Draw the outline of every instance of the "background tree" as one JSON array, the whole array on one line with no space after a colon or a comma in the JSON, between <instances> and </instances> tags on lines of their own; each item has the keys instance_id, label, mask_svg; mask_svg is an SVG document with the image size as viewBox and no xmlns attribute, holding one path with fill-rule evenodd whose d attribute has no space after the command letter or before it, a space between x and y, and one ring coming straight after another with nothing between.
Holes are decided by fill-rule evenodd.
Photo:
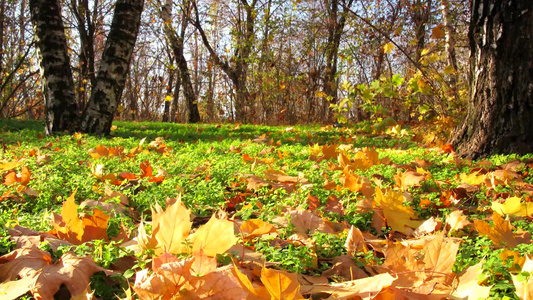
<instances>
[{"instance_id":1,"label":"background tree","mask_svg":"<svg viewBox=\"0 0 533 300\"><path fill-rule=\"evenodd\" d=\"M533 152L533 91L532 87L533 83L533 2L528 0L512 1L472 0L472 15L469 32L470 46L470 74L471 96L468 106L468 113L465 120L457 132L453 140L457 152L473 158L498 153L523 153Z\"/></svg>"},{"instance_id":2,"label":"background tree","mask_svg":"<svg viewBox=\"0 0 533 300\"><path fill-rule=\"evenodd\" d=\"M195 92L186 58L184 54L184 44L185 36L189 22L192 9L192 5L190 1L183 0L180 7L181 15L177 18L180 24L179 29L179 33L174 27L172 21L172 14L173 0L165 0L165 3L161 7L161 18L163 22L165 37L171 48L174 60L176 61L179 72L180 82L183 86L183 91L185 98L188 114L188 121L191 123L196 123L200 121L200 115L198 109L197 101L198 93Z\"/></svg>"}]
</instances>

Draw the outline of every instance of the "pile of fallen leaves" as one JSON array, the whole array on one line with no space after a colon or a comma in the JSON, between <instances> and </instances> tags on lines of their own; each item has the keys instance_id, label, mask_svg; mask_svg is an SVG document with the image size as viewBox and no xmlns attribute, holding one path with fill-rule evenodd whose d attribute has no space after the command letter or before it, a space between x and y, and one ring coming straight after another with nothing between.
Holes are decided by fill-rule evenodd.
<instances>
[{"instance_id":1,"label":"pile of fallen leaves","mask_svg":"<svg viewBox=\"0 0 533 300\"><path fill-rule=\"evenodd\" d=\"M515 249L531 243L531 234L515 228L511 221L524 220L528 223L533 214L533 186L524 180L533 168L533 162L516 160L496 167L487 161L473 162L453 156L453 149L448 145L434 151L451 152L449 164L458 168L469 167L471 171L445 180L434 180L430 171L431 163L421 159L402 165L396 164L373 148L352 148L351 137L342 137L337 144L309 145L308 159L314 162L312 169L323 169L323 183L319 186L310 183L303 172L295 176L287 175L284 170L276 168L271 154L281 160L291 155L279 149L281 143L261 136L251 142L264 144L264 150L254 157L233 146L227 153L242 155L242 163L250 166L251 173L262 164L269 167L253 174L236 174L240 191L208 219L196 218L179 197L166 199L165 209L155 203L148 214L150 222L141 221L124 194L114 190L111 186L127 186L143 181L159 184L171 175L160 169L155 176L149 161L140 162L139 172L107 172L96 160L104 156L133 157L145 151L154 151L162 155L172 155L172 149L166 146L163 138L156 139L147 147L143 147L144 140L134 149L99 146L88 153L96 161L88 164L92 176L107 187L104 196L98 200L86 200L77 205L75 192L63 203L61 214L52 214L50 231L42 232L18 226L9 229L9 237L16 245L15 250L0 257L0 299L14 299L30 292L35 299L53 299L64 285L73 299L93 299L90 283L92 274L103 272L111 284L118 284L114 276L129 270L135 270L125 290L126 299L434 299L488 298L492 288L483 272L483 260L455 274L454 269L463 237L480 235L490 238L494 250L503 249L502 260L513 259L512 279L518 299L533 298L533 261ZM276 263L267 261L254 245L258 239L268 237L274 247L307 247L313 250L318 246L312 236L316 232L345 236L344 245L345 254L331 259L329 269L322 272L311 272L306 275L287 272ZM282 189L289 193L308 193L306 201L292 207L283 207L280 215L269 220L259 219L255 213L244 221L236 212L263 206L261 203L248 203L248 198L266 187L272 191ZM21 159L0 163L0 174L5 186L17 186L16 190L3 195L0 201L20 201L24 197L35 198L40 193L28 187L32 174ZM116 241L127 255L120 257L123 262L104 267L97 265L91 256L79 256L73 251L63 252L60 257L51 256L62 247L86 244L98 251L96 241L112 242ZM327 217L326 211L345 216L349 199L355 199L358 213L372 214L371 230L362 230L346 222L336 222ZM117 215L135 216L139 220L135 233L125 230L111 239L107 235L108 221ZM413 193L431 179L437 186L430 191L439 193L439 201L423 198L414 201ZM378 165L394 167L398 170L394 178L388 179L378 174L367 176L361 174ZM320 199L307 190L322 189L347 193L354 197ZM419 209L447 212L426 218L420 218ZM481 190L485 195L486 205L475 205L473 199ZM44 164L48 158L35 152L31 156ZM281 235L288 227L292 235ZM220 260L221 254L230 258L225 262ZM510 192L502 193L500 187L506 187ZM43 250L43 243L52 251ZM481 214L485 219L472 217ZM208 173L203 180L211 180Z\"/></svg>"}]
</instances>

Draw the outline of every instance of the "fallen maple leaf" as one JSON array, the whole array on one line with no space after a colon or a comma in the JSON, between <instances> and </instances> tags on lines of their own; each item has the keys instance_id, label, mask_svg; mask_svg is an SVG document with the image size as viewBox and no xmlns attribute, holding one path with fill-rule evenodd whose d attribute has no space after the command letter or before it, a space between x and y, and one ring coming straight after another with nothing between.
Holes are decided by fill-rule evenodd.
<instances>
[{"instance_id":1,"label":"fallen maple leaf","mask_svg":"<svg viewBox=\"0 0 533 300\"><path fill-rule=\"evenodd\" d=\"M486 299L489 295L492 286L480 286L478 279L482 273L483 260L477 264L469 267L465 272L465 273L458 278L457 283L455 289L452 294L453 297L457 297L460 299L480 299L478 298Z\"/></svg>"},{"instance_id":2,"label":"fallen maple leaf","mask_svg":"<svg viewBox=\"0 0 533 300\"><path fill-rule=\"evenodd\" d=\"M109 217L97 209L93 210L93 215L84 215L80 220L77 210L77 206L74 199L76 192L75 190L68 199L63 204L61 215L53 214L53 223L55 230L56 228L58 238L62 239L74 244L81 244L81 243L97 239L107 239L107 234L106 234Z\"/></svg>"},{"instance_id":3,"label":"fallen maple leaf","mask_svg":"<svg viewBox=\"0 0 533 300\"><path fill-rule=\"evenodd\" d=\"M271 224L263 221L264 220L258 219L251 219L242 223L240 227L240 230L244 237L248 239L266 234L271 233L276 231L275 227Z\"/></svg>"},{"instance_id":4,"label":"fallen maple leaf","mask_svg":"<svg viewBox=\"0 0 533 300\"><path fill-rule=\"evenodd\" d=\"M66 253L54 264L49 253L32 246L29 248L19 248L12 252L0 257L0 281L13 280L18 277L32 279L31 292L36 299L53 299L55 294L63 284L69 289L72 296L76 296L85 292L90 282L90 278L94 273L105 270L97 266L91 258L87 257L80 258L70 251Z\"/></svg>"},{"instance_id":5,"label":"fallen maple leaf","mask_svg":"<svg viewBox=\"0 0 533 300\"><path fill-rule=\"evenodd\" d=\"M338 145L333 144L331 145L327 145L327 144L322 146L322 150L323 156L324 159L337 158L337 149Z\"/></svg>"},{"instance_id":6,"label":"fallen maple leaf","mask_svg":"<svg viewBox=\"0 0 533 300\"><path fill-rule=\"evenodd\" d=\"M335 283L327 285L319 285L303 286L301 291L305 294L311 294L326 293L331 295L331 299L355 299L359 298L366 299L374 299L381 291L390 286L397 279L388 273L384 273L370 277L339 283Z\"/></svg>"},{"instance_id":7,"label":"fallen maple leaf","mask_svg":"<svg viewBox=\"0 0 533 300\"><path fill-rule=\"evenodd\" d=\"M511 275L516 291L516 295L522 300L533 299L533 260L526 255L524 264L521 270L522 274L530 274L524 278L520 278L519 275Z\"/></svg>"},{"instance_id":8,"label":"fallen maple leaf","mask_svg":"<svg viewBox=\"0 0 533 300\"><path fill-rule=\"evenodd\" d=\"M420 186L420 182L425 180L427 175L426 174L422 174L415 171L409 170L406 171L402 173L400 171L394 178L395 181L397 186L399 187L401 191L405 191L410 187L414 186L416 187Z\"/></svg>"},{"instance_id":9,"label":"fallen maple leaf","mask_svg":"<svg viewBox=\"0 0 533 300\"><path fill-rule=\"evenodd\" d=\"M234 227L233 222L225 219L217 219L214 214L207 223L199 228L191 237L192 247L192 252L194 253L201 250L208 256L214 257L218 254L222 254L232 247L238 240L234 234Z\"/></svg>"},{"instance_id":10,"label":"fallen maple leaf","mask_svg":"<svg viewBox=\"0 0 533 300\"><path fill-rule=\"evenodd\" d=\"M9 171L17 168L24 162L21 160L17 160L13 161L0 164L0 173L4 172L5 171Z\"/></svg>"},{"instance_id":11,"label":"fallen maple leaf","mask_svg":"<svg viewBox=\"0 0 533 300\"><path fill-rule=\"evenodd\" d=\"M357 265L357 263L353 256L347 255L341 255L333 258L331 262L332 266L331 268L321 273L321 275L327 278L330 278L334 276L341 277L346 281L350 281L354 280L368 277L367 273Z\"/></svg>"},{"instance_id":12,"label":"fallen maple leaf","mask_svg":"<svg viewBox=\"0 0 533 300\"><path fill-rule=\"evenodd\" d=\"M467 184L475 186L480 185L484 183L486 178L486 174L481 174L481 171L477 171L469 174L460 174L460 177L461 183Z\"/></svg>"},{"instance_id":13,"label":"fallen maple leaf","mask_svg":"<svg viewBox=\"0 0 533 300\"><path fill-rule=\"evenodd\" d=\"M447 223L450 227L450 232L459 230L465 227L466 226L471 224L472 223L467 220L467 217L463 215L463 211L459 210L456 210L451 213L450 213L446 219L446 225Z\"/></svg>"},{"instance_id":14,"label":"fallen maple leaf","mask_svg":"<svg viewBox=\"0 0 533 300\"><path fill-rule=\"evenodd\" d=\"M261 271L261 281L270 295L272 300L276 299L278 300L282 300L303 299L303 297L300 293L300 285L296 274L293 274L282 271L270 269L263 267Z\"/></svg>"},{"instance_id":15,"label":"fallen maple leaf","mask_svg":"<svg viewBox=\"0 0 533 300\"><path fill-rule=\"evenodd\" d=\"M496 212L493 212L493 218L494 226L489 225L487 222L479 220L474 220L474 224L476 229L480 234L488 236L492 240L494 244L498 245L503 244L513 248L523 243L527 244L531 243L530 233L524 233L522 234L513 232L513 227L509 221L504 219L503 217Z\"/></svg>"},{"instance_id":16,"label":"fallen maple leaf","mask_svg":"<svg viewBox=\"0 0 533 300\"><path fill-rule=\"evenodd\" d=\"M287 212L285 217L278 217L273 220L283 225L287 225L287 218L289 218L291 223L294 227L294 232L302 235L307 237L307 234L311 234L317 231L327 233L334 233L335 231L333 227L327 222L320 217L313 213L309 211L305 210L291 210Z\"/></svg>"},{"instance_id":17,"label":"fallen maple leaf","mask_svg":"<svg viewBox=\"0 0 533 300\"><path fill-rule=\"evenodd\" d=\"M136 275L136 280L133 288L140 300L149 299L242 299L246 299L249 292L241 286L239 279L236 277L232 266L227 266L220 268L216 268L216 259L208 257L199 252L189 258L181 260L173 255L166 253L155 259L152 264L153 274L148 274L148 269L140 270Z\"/></svg>"},{"instance_id":18,"label":"fallen maple leaf","mask_svg":"<svg viewBox=\"0 0 533 300\"><path fill-rule=\"evenodd\" d=\"M24 166L23 166L20 173L18 175L16 172L12 171L7 174L4 179L4 185L8 186L13 184L17 182L21 185L26 187L30 180L31 174L28 167Z\"/></svg>"},{"instance_id":19,"label":"fallen maple leaf","mask_svg":"<svg viewBox=\"0 0 533 300\"><path fill-rule=\"evenodd\" d=\"M521 202L521 198L517 197L510 197L506 199L504 203L500 203L496 201L492 202L492 210L497 213L501 215L505 215L506 214L518 216L522 217L531 216L533 215L533 202L526 202L528 203Z\"/></svg>"},{"instance_id":20,"label":"fallen maple leaf","mask_svg":"<svg viewBox=\"0 0 533 300\"><path fill-rule=\"evenodd\" d=\"M71 252L66 252L56 263L45 268L37 275L35 283L32 292L36 299L53 299L53 295L57 292L62 285L64 285L69 289L70 293L73 297L86 294L90 283L91 276L96 272L105 271L104 269L96 265L94 261L89 257L80 258Z\"/></svg>"},{"instance_id":21,"label":"fallen maple leaf","mask_svg":"<svg viewBox=\"0 0 533 300\"><path fill-rule=\"evenodd\" d=\"M414 230L413 235L413 236L418 237L429 234L433 233L436 231L440 230L442 226L442 222L438 220L437 220L433 217L431 217L431 218L423 222L419 227Z\"/></svg>"},{"instance_id":22,"label":"fallen maple leaf","mask_svg":"<svg viewBox=\"0 0 533 300\"><path fill-rule=\"evenodd\" d=\"M152 236L157 242L156 255L166 252L177 254L186 252L186 249L182 243L189 235L191 229L192 223L190 220L190 212L181 201L181 194L176 200L167 200L167 206L164 211L157 203L152 212L152 226L153 232Z\"/></svg>"},{"instance_id":23,"label":"fallen maple leaf","mask_svg":"<svg viewBox=\"0 0 533 300\"><path fill-rule=\"evenodd\" d=\"M353 192L361 192L365 197L371 199L374 194L374 190L371 185L370 179L358 175L353 173L347 166L343 171L344 177L341 177L340 180L344 187Z\"/></svg>"},{"instance_id":24,"label":"fallen maple leaf","mask_svg":"<svg viewBox=\"0 0 533 300\"><path fill-rule=\"evenodd\" d=\"M400 193L390 190L383 194L382 190L376 187L374 200L378 206L382 208L388 225L394 230L403 234L410 235L413 231L413 229L419 227L422 222L418 220L412 207L410 207L403 205L404 199L404 195Z\"/></svg>"},{"instance_id":25,"label":"fallen maple leaf","mask_svg":"<svg viewBox=\"0 0 533 300\"><path fill-rule=\"evenodd\" d=\"M35 280L33 277L25 277L19 280L11 281L7 281L0 284L0 298L4 300L12 300L16 299L30 291L33 284Z\"/></svg>"},{"instance_id":26,"label":"fallen maple leaf","mask_svg":"<svg viewBox=\"0 0 533 300\"><path fill-rule=\"evenodd\" d=\"M349 232L348 233L344 246L349 254L354 254L358 252L362 251L366 254L368 250L365 244L365 239L362 233L359 228L355 227L352 225Z\"/></svg>"}]
</instances>

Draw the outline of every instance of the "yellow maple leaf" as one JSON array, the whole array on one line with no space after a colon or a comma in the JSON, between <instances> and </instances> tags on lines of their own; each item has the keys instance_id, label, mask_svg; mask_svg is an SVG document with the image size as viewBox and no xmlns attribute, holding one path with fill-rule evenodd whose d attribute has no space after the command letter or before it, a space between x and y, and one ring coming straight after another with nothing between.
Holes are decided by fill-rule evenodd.
<instances>
[{"instance_id":1,"label":"yellow maple leaf","mask_svg":"<svg viewBox=\"0 0 533 300\"><path fill-rule=\"evenodd\" d=\"M304 299L300 293L300 285L296 274L293 274L282 271L270 269L263 267L261 271L261 281L270 295L272 300L277 299L281 300Z\"/></svg>"},{"instance_id":2,"label":"yellow maple leaf","mask_svg":"<svg viewBox=\"0 0 533 300\"><path fill-rule=\"evenodd\" d=\"M476 172L468 174L463 174L465 173L460 174L460 179L462 183L464 183L472 185L479 185L484 183L486 178L486 174L478 174L481 172L479 171Z\"/></svg>"},{"instance_id":3,"label":"yellow maple leaf","mask_svg":"<svg viewBox=\"0 0 533 300\"><path fill-rule=\"evenodd\" d=\"M383 46L383 52L387 54L390 53L391 53L392 49L394 49L394 44L391 42L388 43L384 45Z\"/></svg>"},{"instance_id":4,"label":"yellow maple leaf","mask_svg":"<svg viewBox=\"0 0 533 300\"><path fill-rule=\"evenodd\" d=\"M181 201L181 195L174 201L167 202L167 208L163 211L159 205L156 205L152 212L152 217L153 221L152 225L153 231L153 236L155 237L158 246L155 250L158 255L165 251L174 254L186 252L183 242L189 235L192 224L190 220L190 212Z\"/></svg>"},{"instance_id":5,"label":"yellow maple leaf","mask_svg":"<svg viewBox=\"0 0 533 300\"><path fill-rule=\"evenodd\" d=\"M400 187L400 190L403 191L407 190L409 187L414 186L420 186L420 182L425 180L427 175L426 174L422 174L418 172L408 170L404 172L399 172L394 178L395 181L397 186Z\"/></svg>"},{"instance_id":6,"label":"yellow maple leaf","mask_svg":"<svg viewBox=\"0 0 533 300\"><path fill-rule=\"evenodd\" d=\"M459 210L458 210L451 212L446 219L446 223L451 226L450 227L450 232L453 231L459 230L470 224L471 224L468 220L466 216L463 215L463 211Z\"/></svg>"},{"instance_id":7,"label":"yellow maple leaf","mask_svg":"<svg viewBox=\"0 0 533 300\"><path fill-rule=\"evenodd\" d=\"M225 219L218 219L213 215L207 223L199 228L191 238L192 246L192 252L194 253L201 250L207 255L213 257L226 251L234 245L238 240L234 234L234 227L233 222Z\"/></svg>"},{"instance_id":8,"label":"yellow maple leaf","mask_svg":"<svg viewBox=\"0 0 533 300\"><path fill-rule=\"evenodd\" d=\"M395 231L408 235L412 233L414 228L417 228L423 222L419 220L418 221L413 208L404 205L404 194L389 190L384 194L381 189L377 188L376 187L374 199L377 205L383 209L383 212L389 226Z\"/></svg>"},{"instance_id":9,"label":"yellow maple leaf","mask_svg":"<svg viewBox=\"0 0 533 300\"><path fill-rule=\"evenodd\" d=\"M500 203L496 201L492 202L492 210L497 213L503 215L507 214L512 215L524 217L533 215L533 203L530 202L526 203L521 203L521 198L517 197L510 197L506 199L504 203Z\"/></svg>"}]
</instances>

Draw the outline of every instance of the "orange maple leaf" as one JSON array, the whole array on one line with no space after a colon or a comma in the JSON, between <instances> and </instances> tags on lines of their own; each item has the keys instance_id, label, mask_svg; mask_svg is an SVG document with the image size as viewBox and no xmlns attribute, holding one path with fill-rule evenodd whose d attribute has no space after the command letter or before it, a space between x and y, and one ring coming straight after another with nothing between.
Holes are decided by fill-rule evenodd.
<instances>
[{"instance_id":1,"label":"orange maple leaf","mask_svg":"<svg viewBox=\"0 0 533 300\"><path fill-rule=\"evenodd\" d=\"M300 285L296 274L286 273L288 272L269 269L263 267L261 271L261 281L270 295L271 299L275 299L282 300L303 299L303 297L300 293Z\"/></svg>"},{"instance_id":2,"label":"orange maple leaf","mask_svg":"<svg viewBox=\"0 0 533 300\"><path fill-rule=\"evenodd\" d=\"M530 233L521 233L523 234L513 232L514 227L511 225L510 221L506 220L500 215L494 211L493 218L494 226L489 225L487 222L479 220L474 220L474 225L476 229L480 234L488 236L496 245L502 244L507 245L512 248L516 247L520 244L524 243L527 244L531 243Z\"/></svg>"},{"instance_id":3,"label":"orange maple leaf","mask_svg":"<svg viewBox=\"0 0 533 300\"><path fill-rule=\"evenodd\" d=\"M100 239L107 239L107 234L106 234L109 217L97 209L93 210L93 215L84 215L80 220L77 210L78 206L76 204L74 199L76 192L75 190L72 195L64 202L61 215L53 214L53 223L55 230L56 228L58 238L65 240L74 244L80 244L91 240Z\"/></svg>"},{"instance_id":4,"label":"orange maple leaf","mask_svg":"<svg viewBox=\"0 0 533 300\"><path fill-rule=\"evenodd\" d=\"M29 182L31 177L31 172L30 172L28 167L25 166L21 168L21 170L20 174L15 173L17 172L12 171L7 174L4 179L4 185L8 186L17 182L21 185L26 187Z\"/></svg>"}]
</instances>

